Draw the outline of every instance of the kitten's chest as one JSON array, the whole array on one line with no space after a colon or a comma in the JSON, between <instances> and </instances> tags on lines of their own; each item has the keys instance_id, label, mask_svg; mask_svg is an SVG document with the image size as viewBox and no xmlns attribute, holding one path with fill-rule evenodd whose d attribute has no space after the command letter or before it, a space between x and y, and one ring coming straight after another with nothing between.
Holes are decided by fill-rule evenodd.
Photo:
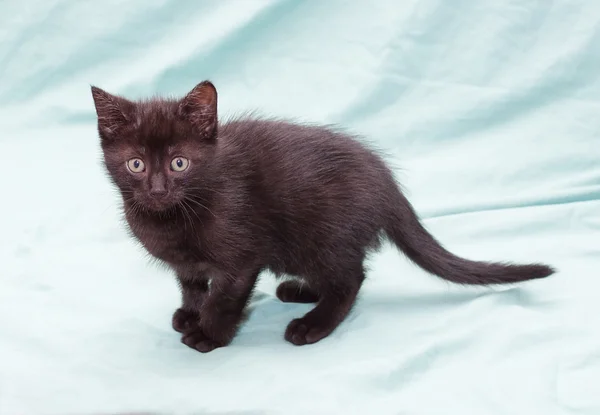
<instances>
[{"instance_id":1,"label":"kitten's chest","mask_svg":"<svg viewBox=\"0 0 600 415\"><path fill-rule=\"evenodd\" d=\"M133 234L151 255L161 260L171 264L178 264L188 262L196 262L202 259L200 253L200 244L198 235L194 233L176 218L168 220L145 219L145 220L127 218L129 226Z\"/></svg>"}]
</instances>

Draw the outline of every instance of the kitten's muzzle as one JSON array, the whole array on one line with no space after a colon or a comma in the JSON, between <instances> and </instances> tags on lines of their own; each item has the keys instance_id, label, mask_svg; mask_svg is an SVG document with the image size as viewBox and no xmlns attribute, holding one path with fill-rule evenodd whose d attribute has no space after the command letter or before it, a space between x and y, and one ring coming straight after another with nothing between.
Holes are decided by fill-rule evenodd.
<instances>
[{"instance_id":1,"label":"kitten's muzzle","mask_svg":"<svg viewBox=\"0 0 600 415\"><path fill-rule=\"evenodd\" d=\"M145 199L144 204L150 209L156 211L162 211L167 209L173 206L175 201L174 202L173 196L166 187L158 186L154 186L148 190L147 196Z\"/></svg>"},{"instance_id":2,"label":"kitten's muzzle","mask_svg":"<svg viewBox=\"0 0 600 415\"><path fill-rule=\"evenodd\" d=\"M163 174L159 173L155 173L150 177L149 186L149 195L153 198L157 199L164 198L168 193L166 178Z\"/></svg>"},{"instance_id":3,"label":"kitten's muzzle","mask_svg":"<svg viewBox=\"0 0 600 415\"><path fill-rule=\"evenodd\" d=\"M160 199L165 198L168 194L168 190L164 187L152 187L149 192L150 196L151 196L156 199Z\"/></svg>"},{"instance_id":4,"label":"kitten's muzzle","mask_svg":"<svg viewBox=\"0 0 600 415\"><path fill-rule=\"evenodd\" d=\"M150 210L158 212L163 211L169 210L176 204L176 200L172 197L173 195L168 192L165 192L158 195L153 195L149 194L150 197L146 198L143 204Z\"/></svg>"}]
</instances>

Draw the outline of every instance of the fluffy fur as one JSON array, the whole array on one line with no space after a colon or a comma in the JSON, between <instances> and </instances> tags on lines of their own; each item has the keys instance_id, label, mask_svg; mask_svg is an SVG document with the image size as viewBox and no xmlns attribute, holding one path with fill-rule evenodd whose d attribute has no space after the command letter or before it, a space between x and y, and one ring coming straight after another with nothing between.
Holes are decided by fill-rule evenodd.
<instances>
[{"instance_id":1,"label":"fluffy fur","mask_svg":"<svg viewBox=\"0 0 600 415\"><path fill-rule=\"evenodd\" d=\"M329 128L248 118L220 124L217 118L217 93L212 83L203 81L181 100L156 99L134 102L92 87L104 160L111 179L122 194L126 219L132 233L151 255L169 265L177 276L182 292L182 304L173 317L173 328L182 333L182 342L203 353L227 345L234 337L245 307L260 272L266 270L295 277L278 285L277 296L285 302L315 302L317 306L304 316L289 323L284 338L295 345L315 343L330 334L346 317L365 278L363 263L368 252L377 249L382 238L387 237L413 261L427 271L455 283L480 285L510 283L549 276L554 271L546 265L519 265L477 262L458 257L445 249L422 225L381 158L352 137Z\"/></svg>"}]
</instances>

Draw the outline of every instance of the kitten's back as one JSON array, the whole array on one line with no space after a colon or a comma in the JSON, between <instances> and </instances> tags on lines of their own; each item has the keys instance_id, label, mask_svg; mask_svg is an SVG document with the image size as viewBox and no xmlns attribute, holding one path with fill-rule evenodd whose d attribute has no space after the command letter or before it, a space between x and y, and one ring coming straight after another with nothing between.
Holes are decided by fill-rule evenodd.
<instances>
[{"instance_id":1,"label":"kitten's back","mask_svg":"<svg viewBox=\"0 0 600 415\"><path fill-rule=\"evenodd\" d=\"M280 189L288 189L296 194L306 191L311 193L312 197L320 196L337 197L344 199L362 194L373 196L384 190L383 185L389 185L392 174L375 151L361 143L360 139L331 127L306 125L277 120L241 119L222 125L218 139L226 141L236 154L252 161L255 165L266 177L270 185Z\"/></svg>"}]
</instances>

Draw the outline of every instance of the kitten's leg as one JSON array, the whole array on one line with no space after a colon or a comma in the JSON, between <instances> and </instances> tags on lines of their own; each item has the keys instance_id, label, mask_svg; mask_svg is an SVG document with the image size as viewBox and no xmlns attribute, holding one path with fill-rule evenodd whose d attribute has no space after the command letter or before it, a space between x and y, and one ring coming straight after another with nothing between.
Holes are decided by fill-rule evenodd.
<instances>
[{"instance_id":1,"label":"kitten's leg","mask_svg":"<svg viewBox=\"0 0 600 415\"><path fill-rule=\"evenodd\" d=\"M345 319L352 307L364 278L364 272L361 264L360 271L356 271L351 275L345 275L339 274L330 279L325 276L320 277L321 286L319 302L316 307L301 318L295 319L290 322L285 333L285 339L290 342L296 345L302 345L315 343L328 336Z\"/></svg>"},{"instance_id":2,"label":"kitten's leg","mask_svg":"<svg viewBox=\"0 0 600 415\"><path fill-rule=\"evenodd\" d=\"M223 274L212 277L210 292L205 299L202 309L202 315L198 325L185 333L181 341L188 346L204 353L212 351L216 348L225 346L231 342L237 332L238 326L242 318L244 309L252 292L258 276L258 272L248 272L238 276Z\"/></svg>"},{"instance_id":3,"label":"kitten's leg","mask_svg":"<svg viewBox=\"0 0 600 415\"><path fill-rule=\"evenodd\" d=\"M319 296L317 292L313 290L305 284L299 281L293 280L289 280L281 283L276 290L277 297L283 302L306 303L315 303L319 300Z\"/></svg>"},{"instance_id":4,"label":"kitten's leg","mask_svg":"<svg viewBox=\"0 0 600 415\"><path fill-rule=\"evenodd\" d=\"M182 306L174 312L172 319L172 325L174 330L178 332L183 333L189 330L197 325L200 317L200 310L208 291L208 278L204 275L191 275L184 271L179 271L177 275L182 295Z\"/></svg>"}]
</instances>

